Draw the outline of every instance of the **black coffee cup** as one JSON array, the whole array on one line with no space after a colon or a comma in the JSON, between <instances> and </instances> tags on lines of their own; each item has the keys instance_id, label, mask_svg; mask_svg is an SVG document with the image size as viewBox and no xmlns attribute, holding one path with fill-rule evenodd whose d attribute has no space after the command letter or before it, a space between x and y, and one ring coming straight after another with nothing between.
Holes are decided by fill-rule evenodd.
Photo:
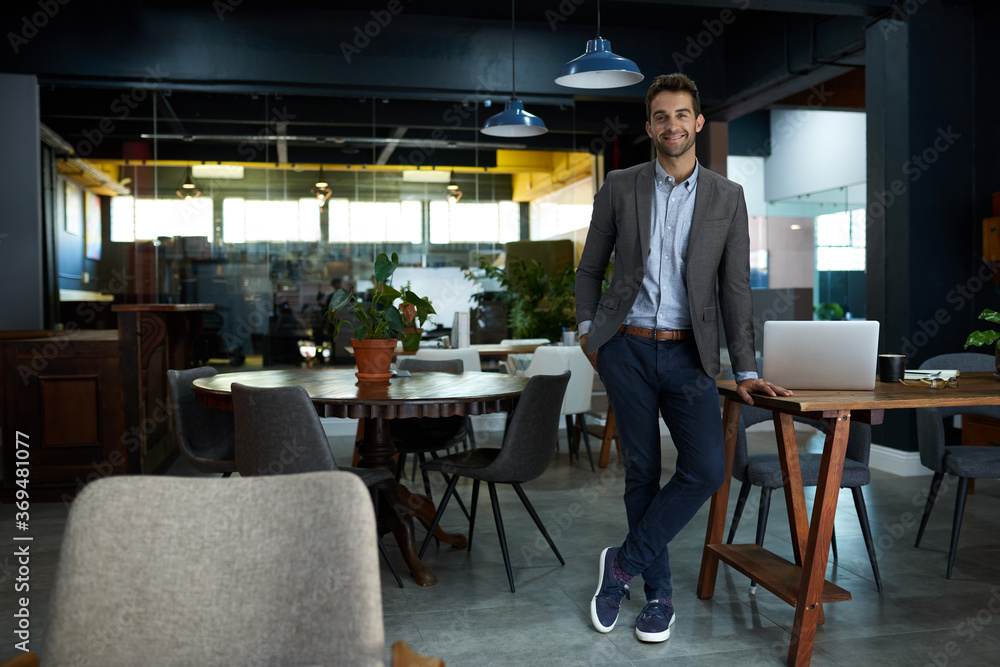
<instances>
[{"instance_id":1,"label":"black coffee cup","mask_svg":"<svg viewBox=\"0 0 1000 667\"><path fill-rule=\"evenodd\" d=\"M898 354L883 354L878 356L878 372L880 381L895 383L904 378L906 362L906 356Z\"/></svg>"}]
</instances>

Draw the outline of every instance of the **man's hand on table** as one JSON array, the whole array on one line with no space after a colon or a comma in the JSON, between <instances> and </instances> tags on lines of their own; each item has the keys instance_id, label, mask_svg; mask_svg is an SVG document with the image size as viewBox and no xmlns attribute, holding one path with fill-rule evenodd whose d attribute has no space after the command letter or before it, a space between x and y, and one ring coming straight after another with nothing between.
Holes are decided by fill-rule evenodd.
<instances>
[{"instance_id":1,"label":"man's hand on table","mask_svg":"<svg viewBox=\"0 0 1000 667\"><path fill-rule=\"evenodd\" d=\"M792 396L793 392L759 378L757 379L747 379L737 384L737 393L744 402L749 405L753 405L754 402L750 394L755 393L773 396Z\"/></svg>"},{"instance_id":2,"label":"man's hand on table","mask_svg":"<svg viewBox=\"0 0 1000 667\"><path fill-rule=\"evenodd\" d=\"M596 350L591 354L587 354L587 348L586 343L588 334L582 334L579 341L582 349L590 362L596 371L596 362L598 351Z\"/></svg>"}]
</instances>

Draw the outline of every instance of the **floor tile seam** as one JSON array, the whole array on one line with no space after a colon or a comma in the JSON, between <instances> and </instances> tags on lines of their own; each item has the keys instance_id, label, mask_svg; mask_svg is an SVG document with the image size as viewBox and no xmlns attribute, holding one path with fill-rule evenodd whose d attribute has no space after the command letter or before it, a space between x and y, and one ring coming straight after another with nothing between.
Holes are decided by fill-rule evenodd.
<instances>
[{"instance_id":1,"label":"floor tile seam","mask_svg":"<svg viewBox=\"0 0 1000 667\"><path fill-rule=\"evenodd\" d=\"M900 637L912 634L917 635L924 635L928 633L944 631L954 631L955 627L953 625L937 628L923 628L915 630L909 630L886 632L862 636L838 637L833 636L829 637L824 636L820 637L818 633L814 640L815 644L826 643L831 643L835 641L855 641L867 639Z\"/></svg>"}]
</instances>

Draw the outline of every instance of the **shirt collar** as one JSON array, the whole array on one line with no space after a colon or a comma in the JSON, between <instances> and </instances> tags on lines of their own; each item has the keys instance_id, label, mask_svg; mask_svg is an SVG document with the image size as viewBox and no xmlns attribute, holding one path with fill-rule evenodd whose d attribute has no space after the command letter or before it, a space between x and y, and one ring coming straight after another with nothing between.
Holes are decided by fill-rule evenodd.
<instances>
[{"instance_id":1,"label":"shirt collar","mask_svg":"<svg viewBox=\"0 0 1000 667\"><path fill-rule=\"evenodd\" d=\"M670 184L670 177L659 162L654 157L655 173L655 182L658 187L666 183ZM696 164L691 176L683 183L689 191L693 190L697 184L700 167L700 162L696 158Z\"/></svg>"}]
</instances>

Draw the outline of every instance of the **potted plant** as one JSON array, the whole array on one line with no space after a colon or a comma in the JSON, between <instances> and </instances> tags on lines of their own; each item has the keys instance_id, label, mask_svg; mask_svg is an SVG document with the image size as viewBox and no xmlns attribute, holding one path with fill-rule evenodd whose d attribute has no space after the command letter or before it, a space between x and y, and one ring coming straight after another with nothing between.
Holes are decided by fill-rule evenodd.
<instances>
[{"instance_id":1,"label":"potted plant","mask_svg":"<svg viewBox=\"0 0 1000 667\"><path fill-rule=\"evenodd\" d=\"M402 291L402 300L399 310L405 326L402 337L403 349L409 351L418 349L423 330L423 326L431 315L436 313L429 299L420 297L413 292L409 282Z\"/></svg>"},{"instance_id":2,"label":"potted plant","mask_svg":"<svg viewBox=\"0 0 1000 667\"><path fill-rule=\"evenodd\" d=\"M1000 332L992 329L981 331L975 331L969 334L963 348L966 349L971 345L979 346L995 344L1000 338ZM984 309L978 319L983 319L996 324L1000 324L1000 313L990 309ZM1000 380L1000 343L994 350L996 375Z\"/></svg>"},{"instance_id":3,"label":"potted plant","mask_svg":"<svg viewBox=\"0 0 1000 667\"><path fill-rule=\"evenodd\" d=\"M390 367L398 335L404 331L405 325L402 315L393 302L404 294L391 286L391 278L398 265L398 256L394 252L391 257L381 252L374 262L374 280L375 288L370 302L366 302L341 288L336 291L331 299L326 316L333 326L335 338L345 320L339 313L349 309L358 321L351 342L358 368L356 375L361 381L381 382L388 381L391 376ZM429 303L407 290L411 300L429 309Z\"/></svg>"},{"instance_id":4,"label":"potted plant","mask_svg":"<svg viewBox=\"0 0 1000 667\"><path fill-rule=\"evenodd\" d=\"M484 260L480 267L486 278L497 281L503 290L501 294L508 307L508 323L514 338L547 338L552 341L561 339L562 332L575 327L575 274L573 266L566 266L559 274L549 275L538 261L526 262L519 258L511 261L508 268L494 267ZM479 279L470 272L466 277L474 281Z\"/></svg>"}]
</instances>

